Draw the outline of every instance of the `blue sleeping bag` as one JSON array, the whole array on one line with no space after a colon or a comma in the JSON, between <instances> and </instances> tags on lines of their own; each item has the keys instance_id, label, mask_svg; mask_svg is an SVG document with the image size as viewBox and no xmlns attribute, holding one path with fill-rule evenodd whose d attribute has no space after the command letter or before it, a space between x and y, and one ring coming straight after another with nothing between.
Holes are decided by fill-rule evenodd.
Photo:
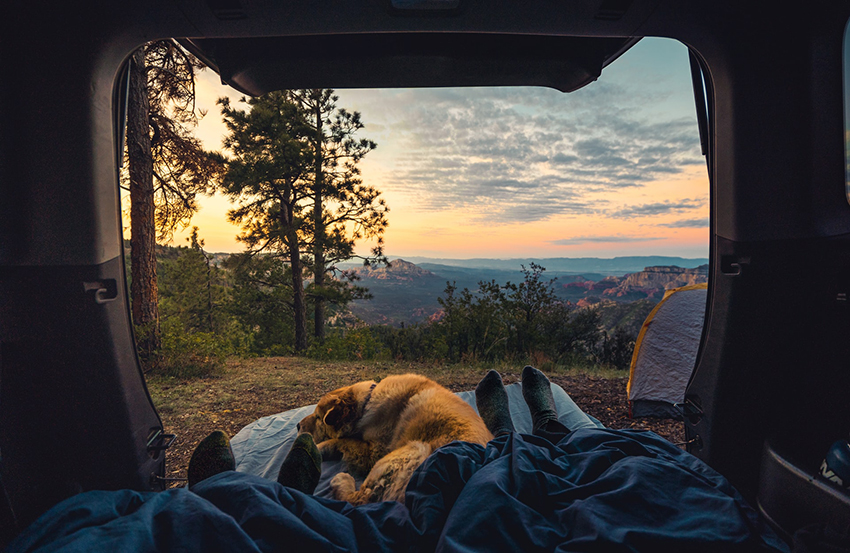
<instances>
[{"instance_id":1,"label":"blue sleeping bag","mask_svg":"<svg viewBox=\"0 0 850 553\"><path fill-rule=\"evenodd\" d=\"M8 551L309 551L429 552L434 551L788 551L787 547L761 520L722 476L694 457L651 432L589 428L574 431L556 444L535 436L518 434L500 436L485 447L456 441L439 449L416 471L408 488L405 504L390 502L354 507L346 503L302 494L261 477L229 471L199 483L193 490L175 489L160 493L116 492L87 492L68 499L47 512L10 545Z\"/></svg>"}]
</instances>

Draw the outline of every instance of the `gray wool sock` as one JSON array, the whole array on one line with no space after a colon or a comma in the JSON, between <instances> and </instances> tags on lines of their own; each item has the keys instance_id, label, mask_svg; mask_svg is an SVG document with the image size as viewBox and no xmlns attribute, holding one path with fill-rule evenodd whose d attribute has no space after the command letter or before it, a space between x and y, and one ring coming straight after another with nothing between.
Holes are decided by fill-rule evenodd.
<instances>
[{"instance_id":1,"label":"gray wool sock","mask_svg":"<svg viewBox=\"0 0 850 553\"><path fill-rule=\"evenodd\" d=\"M494 436L515 431L511 420L508 396L501 378L498 372L491 369L479 383L475 390L476 405L480 415L488 429Z\"/></svg>"},{"instance_id":2,"label":"gray wool sock","mask_svg":"<svg viewBox=\"0 0 850 553\"><path fill-rule=\"evenodd\" d=\"M532 415L534 432L544 429L549 421L557 421L558 417L550 382L546 376L534 367L526 366L522 372L522 393Z\"/></svg>"}]
</instances>

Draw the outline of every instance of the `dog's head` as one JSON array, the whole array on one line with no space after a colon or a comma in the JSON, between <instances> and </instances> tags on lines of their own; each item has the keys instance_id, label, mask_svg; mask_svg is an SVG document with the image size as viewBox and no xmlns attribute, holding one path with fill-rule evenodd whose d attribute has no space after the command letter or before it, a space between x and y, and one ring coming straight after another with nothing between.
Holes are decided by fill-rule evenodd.
<instances>
[{"instance_id":1,"label":"dog's head","mask_svg":"<svg viewBox=\"0 0 850 553\"><path fill-rule=\"evenodd\" d=\"M358 434L357 423L363 413L363 409L375 385L375 381L366 381L335 390L326 394L320 399L314 412L303 419L298 424L298 431L311 433L316 443L335 438L350 437Z\"/></svg>"}]
</instances>

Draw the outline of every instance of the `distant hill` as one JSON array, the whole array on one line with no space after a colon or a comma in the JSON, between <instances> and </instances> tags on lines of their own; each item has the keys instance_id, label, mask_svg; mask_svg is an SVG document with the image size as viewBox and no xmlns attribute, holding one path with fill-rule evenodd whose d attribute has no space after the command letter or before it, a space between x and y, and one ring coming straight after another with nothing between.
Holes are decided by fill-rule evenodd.
<instances>
[{"instance_id":1,"label":"distant hill","mask_svg":"<svg viewBox=\"0 0 850 553\"><path fill-rule=\"evenodd\" d=\"M500 283L520 281L524 278L519 264L514 270L500 269L475 268L428 263L422 263L417 266L429 271L448 281L456 281L461 288L475 286L481 280L489 281L495 280ZM547 280L557 278L559 283L571 282L584 279L589 280L602 280L608 273L585 272L579 273L551 270L545 265L546 270L543 274Z\"/></svg>"},{"instance_id":2,"label":"distant hill","mask_svg":"<svg viewBox=\"0 0 850 553\"><path fill-rule=\"evenodd\" d=\"M392 260L390 266L367 267L359 266L352 269L361 280L356 284L368 288L374 299L360 300L352 302L349 307L350 311L360 319L370 324L392 324L420 322L426 320L440 309L437 299L445 288L446 279L405 260L398 259Z\"/></svg>"},{"instance_id":3,"label":"distant hill","mask_svg":"<svg viewBox=\"0 0 850 553\"><path fill-rule=\"evenodd\" d=\"M453 283L460 289L476 290L479 282L494 280L500 284L521 282L523 278L519 265L513 270L473 268L427 263L417 265L406 260L391 260L391 267L377 267L349 266L360 278L359 284L369 289L374 299L353 302L349 308L355 315L370 324L384 324L415 323L427 320L441 309L436 299L442 295L448 283ZM602 279L604 275L596 273L581 275L551 273L547 270L544 274L547 279L558 277L558 284L593 278Z\"/></svg>"},{"instance_id":4,"label":"distant hill","mask_svg":"<svg viewBox=\"0 0 850 553\"><path fill-rule=\"evenodd\" d=\"M546 268L543 277L546 281L556 278L554 290L560 298L580 306L598 306L602 308L603 323L607 328L624 320L639 327L644 312L660 300L665 290L679 286L707 281L708 259L653 256L606 258L576 258L474 259L464 260L415 257L392 260L391 266L364 267L361 263L347 262L339 266L356 272L360 279L359 284L369 289L374 299L351 302L348 313L338 314L341 321L358 318L370 324L408 324L426 321L434 317L441 309L437 299L442 296L447 283L453 283L460 289L476 290L480 281L495 281L499 284L522 282L521 267L536 263ZM181 250L168 246L157 246L158 261L175 259ZM232 254L208 253L213 263L218 266ZM130 261L129 241L125 241L125 263ZM640 306L619 305L644 299Z\"/></svg>"},{"instance_id":5,"label":"distant hill","mask_svg":"<svg viewBox=\"0 0 850 553\"><path fill-rule=\"evenodd\" d=\"M373 280L380 280L409 282L420 279L425 279L440 278L425 268L401 259L396 259L388 266L360 267L355 270L361 278Z\"/></svg>"},{"instance_id":6,"label":"distant hill","mask_svg":"<svg viewBox=\"0 0 850 553\"><path fill-rule=\"evenodd\" d=\"M588 273L599 273L605 275L621 275L629 273L642 271L645 267L656 266L676 266L686 268L693 268L709 263L708 258L687 258L668 256L629 256L609 258L532 258L498 259L481 258L471 259L448 259L411 256L404 256L406 261L422 266L433 264L445 266L475 269L518 271L521 265L529 266L532 262L547 268L547 274L556 272L577 274Z\"/></svg>"}]
</instances>

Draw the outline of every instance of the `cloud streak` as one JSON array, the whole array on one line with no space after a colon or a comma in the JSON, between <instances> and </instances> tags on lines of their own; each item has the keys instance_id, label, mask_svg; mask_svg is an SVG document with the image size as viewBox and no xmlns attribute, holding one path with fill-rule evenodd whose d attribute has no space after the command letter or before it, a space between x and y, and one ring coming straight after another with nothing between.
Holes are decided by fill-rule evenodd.
<instances>
[{"instance_id":1,"label":"cloud streak","mask_svg":"<svg viewBox=\"0 0 850 553\"><path fill-rule=\"evenodd\" d=\"M668 214L685 212L703 207L705 202L701 199L683 199L685 200L655 202L630 206L608 213L609 216L617 218L626 219L645 217L651 217Z\"/></svg>"},{"instance_id":2,"label":"cloud streak","mask_svg":"<svg viewBox=\"0 0 850 553\"><path fill-rule=\"evenodd\" d=\"M693 219L685 219L658 225L667 228L708 228L710 225L708 218L697 218Z\"/></svg>"},{"instance_id":3,"label":"cloud streak","mask_svg":"<svg viewBox=\"0 0 850 553\"><path fill-rule=\"evenodd\" d=\"M665 238L659 237L644 237L617 235L615 236L581 236L550 241L551 244L558 246L570 246L591 243L601 244L606 243L620 243L643 242L661 240Z\"/></svg>"}]
</instances>

